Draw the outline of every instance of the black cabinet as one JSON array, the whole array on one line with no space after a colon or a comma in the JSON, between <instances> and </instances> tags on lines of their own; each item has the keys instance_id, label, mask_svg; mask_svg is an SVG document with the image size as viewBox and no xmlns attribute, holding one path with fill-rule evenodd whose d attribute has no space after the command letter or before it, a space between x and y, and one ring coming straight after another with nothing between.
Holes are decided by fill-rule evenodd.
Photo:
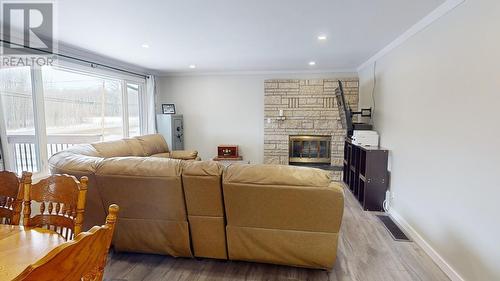
<instances>
[{"instance_id":1,"label":"black cabinet","mask_svg":"<svg viewBox=\"0 0 500 281\"><path fill-rule=\"evenodd\" d=\"M348 139L345 143L344 150L343 181L358 200L364 210L371 211L383 211L383 202L385 198L385 194L388 188L388 173L387 169L388 161L388 150L378 147L367 147L355 145Z\"/></svg>"}]
</instances>

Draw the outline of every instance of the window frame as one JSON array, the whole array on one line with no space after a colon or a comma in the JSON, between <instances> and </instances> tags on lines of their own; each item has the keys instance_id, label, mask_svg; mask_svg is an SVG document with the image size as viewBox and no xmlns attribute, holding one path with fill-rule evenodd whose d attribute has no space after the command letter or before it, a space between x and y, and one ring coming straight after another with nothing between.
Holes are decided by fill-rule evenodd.
<instances>
[{"instance_id":1,"label":"window frame","mask_svg":"<svg viewBox=\"0 0 500 281\"><path fill-rule=\"evenodd\" d=\"M123 126L124 134L123 132L124 137L130 137L130 129L129 118L130 118L128 110L128 91L127 84L134 84L138 86L138 90L139 122L139 131L140 135L145 134L145 129L146 117L144 113L146 108L144 108L146 104L144 100L145 98L145 83L139 83L135 81L129 80L122 80L122 99L124 107L122 111L123 113L123 118L127 120L126 125Z\"/></svg>"},{"instance_id":2,"label":"window frame","mask_svg":"<svg viewBox=\"0 0 500 281\"><path fill-rule=\"evenodd\" d=\"M104 69L90 67L86 65L64 61L60 61L52 67L58 70L71 72L77 74L86 75L98 78L117 81L121 84L122 92L122 124L123 130L122 134L124 138L129 137L128 95L127 88L127 84L133 84L138 85L139 107L139 122L140 134L145 133L146 115L145 100L146 82L146 78L128 75ZM37 155L37 163L38 171L34 173L34 178L42 177L50 173L48 161L48 140L46 124L45 107L44 100L45 102L42 67L30 66L31 92L32 90L33 101L35 136L35 152ZM15 156L8 142L6 124L4 115L0 113L0 134L2 141L4 167L6 170L17 171ZM0 107L3 106L0 98Z\"/></svg>"},{"instance_id":3,"label":"window frame","mask_svg":"<svg viewBox=\"0 0 500 281\"><path fill-rule=\"evenodd\" d=\"M2 148L2 156L4 168L6 170L14 171L16 167L13 167L12 162L13 157L12 152L9 146L8 141L6 129L6 124L4 114L0 114L0 140ZM3 102L1 98L0 99L0 109L3 109Z\"/></svg>"}]
</instances>

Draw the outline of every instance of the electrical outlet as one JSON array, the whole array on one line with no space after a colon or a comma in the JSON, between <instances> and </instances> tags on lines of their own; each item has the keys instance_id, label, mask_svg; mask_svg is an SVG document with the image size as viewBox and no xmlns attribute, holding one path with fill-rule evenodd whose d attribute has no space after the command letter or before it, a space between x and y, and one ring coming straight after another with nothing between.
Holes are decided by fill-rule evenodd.
<instances>
[{"instance_id":1,"label":"electrical outlet","mask_svg":"<svg viewBox=\"0 0 500 281\"><path fill-rule=\"evenodd\" d=\"M385 199L386 201L390 201L392 197L391 191L387 190L385 195Z\"/></svg>"},{"instance_id":2,"label":"electrical outlet","mask_svg":"<svg viewBox=\"0 0 500 281\"><path fill-rule=\"evenodd\" d=\"M385 195L385 199L383 203L383 207L386 212L388 212L391 204L392 198L391 200L392 196L391 191L387 190Z\"/></svg>"}]
</instances>

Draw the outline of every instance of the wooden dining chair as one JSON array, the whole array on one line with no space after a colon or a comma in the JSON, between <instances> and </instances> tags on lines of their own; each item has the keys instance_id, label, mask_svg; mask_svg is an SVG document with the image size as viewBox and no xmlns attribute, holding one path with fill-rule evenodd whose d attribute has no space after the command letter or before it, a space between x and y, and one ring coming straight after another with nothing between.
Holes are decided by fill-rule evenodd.
<instances>
[{"instance_id":1,"label":"wooden dining chair","mask_svg":"<svg viewBox=\"0 0 500 281\"><path fill-rule=\"evenodd\" d=\"M27 281L31 280L35 281L75 281L79 280L92 281L102 281L108 253L112 239L119 207L113 204L109 208L109 213L106 219L106 224L102 226L94 226L89 231L78 234L74 240L63 243L54 249L45 256L27 268L14 280L19 281Z\"/></svg>"},{"instance_id":2,"label":"wooden dining chair","mask_svg":"<svg viewBox=\"0 0 500 281\"><path fill-rule=\"evenodd\" d=\"M22 197L23 195L21 181L15 173L6 171L0 171L0 224L19 225L22 205Z\"/></svg>"},{"instance_id":3,"label":"wooden dining chair","mask_svg":"<svg viewBox=\"0 0 500 281\"><path fill-rule=\"evenodd\" d=\"M88 178L84 176L78 181L74 176L57 174L53 175L41 180L37 184L32 184L30 172L23 173L24 185L24 194L23 225L26 227L39 227L54 231L58 233L67 240L70 240L81 232L83 222L87 188ZM32 201L38 202L40 205L39 213L31 217L32 207Z\"/></svg>"}]
</instances>

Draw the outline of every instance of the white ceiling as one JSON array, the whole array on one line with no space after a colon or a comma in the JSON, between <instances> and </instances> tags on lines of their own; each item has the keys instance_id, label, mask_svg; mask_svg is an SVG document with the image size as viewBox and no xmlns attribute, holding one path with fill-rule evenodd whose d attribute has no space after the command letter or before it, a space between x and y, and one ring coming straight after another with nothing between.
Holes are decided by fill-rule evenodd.
<instances>
[{"instance_id":1,"label":"white ceiling","mask_svg":"<svg viewBox=\"0 0 500 281\"><path fill-rule=\"evenodd\" d=\"M444 0L243 0L142 0L59 0L57 4L57 40L101 55L163 73L172 72L284 71L352 71L440 5ZM319 42L316 37L321 34L329 36L325 42ZM193 63L198 67L194 70L187 67ZM309 66L308 61L316 61L316 66ZM151 48L140 47L146 42Z\"/></svg>"}]
</instances>

